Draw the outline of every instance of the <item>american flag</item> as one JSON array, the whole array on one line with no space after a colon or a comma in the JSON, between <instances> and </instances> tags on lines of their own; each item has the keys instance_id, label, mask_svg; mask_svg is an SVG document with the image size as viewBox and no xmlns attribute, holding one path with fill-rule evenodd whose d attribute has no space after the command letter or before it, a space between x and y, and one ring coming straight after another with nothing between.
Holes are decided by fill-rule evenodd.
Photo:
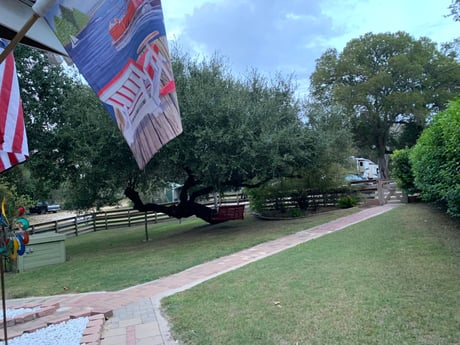
<instances>
[{"instance_id":1,"label":"american flag","mask_svg":"<svg viewBox=\"0 0 460 345\"><path fill-rule=\"evenodd\" d=\"M0 172L7 170L13 166L23 162L29 158L28 144L26 134L21 100L19 91L19 87L13 54L11 52L7 57L0 65ZM5 48L8 42L4 40L0 39L0 53Z\"/></svg>"}]
</instances>

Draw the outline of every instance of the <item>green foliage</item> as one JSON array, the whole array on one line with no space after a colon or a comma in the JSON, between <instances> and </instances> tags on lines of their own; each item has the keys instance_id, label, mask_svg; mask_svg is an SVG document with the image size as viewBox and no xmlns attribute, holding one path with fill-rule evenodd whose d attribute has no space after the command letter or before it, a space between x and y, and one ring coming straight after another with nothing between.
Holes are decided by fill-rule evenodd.
<instances>
[{"instance_id":1,"label":"green foliage","mask_svg":"<svg viewBox=\"0 0 460 345\"><path fill-rule=\"evenodd\" d=\"M351 127L356 145L362 149L375 148L382 177L388 178L387 163L385 158L389 145L399 143L392 138L394 125L404 126L415 122L422 127L428 116L444 108L447 101L452 98L460 79L460 66L454 57L445 55L438 51L435 44L426 38L416 39L403 32L396 33L374 34L370 33L349 42L340 54L334 50L329 50L318 60L316 69L311 78L311 86L312 94L316 102L327 105L338 104L343 108ZM420 130L416 126L401 138L400 144L413 143Z\"/></svg>"},{"instance_id":2,"label":"green foliage","mask_svg":"<svg viewBox=\"0 0 460 345\"><path fill-rule=\"evenodd\" d=\"M184 181L186 168L202 183L196 189L210 187L217 192L248 185L256 184L273 178L295 174L299 169L310 166L314 162L316 140L312 132L305 128L298 116L300 109L294 97L294 89L291 81L282 79L267 80L254 72L244 81L235 79L227 70L226 66L217 58L199 62L191 59L187 56L173 55L173 65L184 132L165 147L155 156L147 173L161 176L166 180L180 183Z\"/></svg>"},{"instance_id":3,"label":"green foliage","mask_svg":"<svg viewBox=\"0 0 460 345\"><path fill-rule=\"evenodd\" d=\"M399 187L405 191L410 194L417 192L417 189L414 184L414 178L410 161L410 149L395 150L391 156L391 170L392 176L396 181Z\"/></svg>"},{"instance_id":4,"label":"green foliage","mask_svg":"<svg viewBox=\"0 0 460 345\"><path fill-rule=\"evenodd\" d=\"M304 214L304 211L298 208L292 208L288 210L288 213L289 217L293 218L300 217Z\"/></svg>"},{"instance_id":5,"label":"green foliage","mask_svg":"<svg viewBox=\"0 0 460 345\"><path fill-rule=\"evenodd\" d=\"M250 206L253 211L258 212L263 212L267 207L267 203L268 199L273 204L273 208L277 211L282 213L286 211L285 206L284 199L290 194L285 183L282 181L276 181L278 182L268 183L263 185L263 186L256 188L247 189L246 192L250 200Z\"/></svg>"},{"instance_id":6,"label":"green foliage","mask_svg":"<svg viewBox=\"0 0 460 345\"><path fill-rule=\"evenodd\" d=\"M415 186L421 190L423 198L428 201L440 202L446 206L449 213L456 217L460 217L460 107L460 100L458 99L449 104L447 110L436 115L431 122L429 127L425 129L415 146L410 153L410 159L413 169Z\"/></svg>"},{"instance_id":7,"label":"green foliage","mask_svg":"<svg viewBox=\"0 0 460 345\"><path fill-rule=\"evenodd\" d=\"M200 184L193 191L204 189L220 192L237 187L256 184L282 176L297 174L299 170L309 168L318 160L315 154L316 140L313 132L304 126L299 117L300 107L294 96L295 89L290 79L266 80L255 72L244 81L235 79L219 58L199 62L178 54L173 56L173 64L184 132L165 146L154 157L144 171L139 171L128 148L117 128L91 90L65 75L60 67L50 65L43 53L22 46L16 53L24 104L24 109L32 158L25 164L27 181L25 185L33 199L49 199L52 191L61 188L65 197L61 204L80 209L114 203L123 196L123 191L129 182L135 182L138 188L144 192L143 196L153 196L156 185L166 182L182 183L191 173ZM78 26L79 19L75 13L66 12L65 17L70 26Z\"/></svg>"},{"instance_id":8,"label":"green foliage","mask_svg":"<svg viewBox=\"0 0 460 345\"><path fill-rule=\"evenodd\" d=\"M63 185L66 197L65 203L66 207L85 209L89 207L99 207L116 203L122 196L121 189L128 179L130 173L137 174L137 169L129 149L115 123L110 117L94 93L87 85L74 85L74 95L65 100L62 116L66 120L60 129L60 139L59 144L61 152L65 152L65 163L62 167L62 172L67 178Z\"/></svg>"},{"instance_id":9,"label":"green foliage","mask_svg":"<svg viewBox=\"0 0 460 345\"><path fill-rule=\"evenodd\" d=\"M67 161L65 156L68 152L61 149L60 129L66 121L62 115L65 111L64 101L74 95L72 88L76 81L63 72L62 67L50 64L46 55L40 51L19 44L14 52L23 105L24 117L28 139L30 158L24 165L28 171L22 172L21 182L26 182L23 187L27 187L29 196L36 200L43 200L49 198L51 191L58 189L60 185L67 177L63 170ZM13 172L10 176L17 174ZM12 178L12 182L17 183Z\"/></svg>"},{"instance_id":10,"label":"green foliage","mask_svg":"<svg viewBox=\"0 0 460 345\"><path fill-rule=\"evenodd\" d=\"M348 208L356 206L358 203L358 201L354 196L348 195L344 196L341 196L338 201L338 206L341 208Z\"/></svg>"},{"instance_id":11,"label":"green foliage","mask_svg":"<svg viewBox=\"0 0 460 345\"><path fill-rule=\"evenodd\" d=\"M9 224L13 224L14 219L18 218L18 209L21 205L26 208L31 205L31 200L26 196L22 195L17 192L16 186L12 184L7 181L2 177L0 180L0 205L5 197L5 207L6 219Z\"/></svg>"},{"instance_id":12,"label":"green foliage","mask_svg":"<svg viewBox=\"0 0 460 345\"><path fill-rule=\"evenodd\" d=\"M344 176L350 171L350 158L356 150L353 144L353 138L350 126L343 109L336 104L328 106L311 101L303 106L308 125L316 135L316 144L317 158L314 162L314 165L304 172L304 178L309 180L308 188L323 190L337 187L342 185Z\"/></svg>"},{"instance_id":13,"label":"green foliage","mask_svg":"<svg viewBox=\"0 0 460 345\"><path fill-rule=\"evenodd\" d=\"M335 193L339 193L343 192L343 187L334 185L321 185L320 180L307 178L286 178L273 180L260 187L256 188L247 189L247 195L249 196L251 209L260 214L267 215L272 212L276 214L290 213L291 211L295 213L301 212L303 213L308 210L317 210L320 206L317 201L312 195ZM332 196L331 201L336 197Z\"/></svg>"}]
</instances>

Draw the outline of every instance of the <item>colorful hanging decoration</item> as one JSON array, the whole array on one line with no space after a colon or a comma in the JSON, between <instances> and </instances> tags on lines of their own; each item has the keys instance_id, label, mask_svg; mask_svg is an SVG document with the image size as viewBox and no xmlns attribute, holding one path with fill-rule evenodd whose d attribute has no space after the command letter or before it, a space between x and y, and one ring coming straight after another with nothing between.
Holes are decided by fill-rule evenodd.
<instances>
[{"instance_id":1,"label":"colorful hanging decoration","mask_svg":"<svg viewBox=\"0 0 460 345\"><path fill-rule=\"evenodd\" d=\"M25 211L24 207L20 206L18 209L18 217L11 223L8 222L8 218L6 214L6 200L4 197L1 204L0 226L1 224L0 254L12 260L16 260L18 256L22 256L25 252L26 246L29 242L29 235L28 231L29 225L29 221L23 216Z\"/></svg>"}]
</instances>

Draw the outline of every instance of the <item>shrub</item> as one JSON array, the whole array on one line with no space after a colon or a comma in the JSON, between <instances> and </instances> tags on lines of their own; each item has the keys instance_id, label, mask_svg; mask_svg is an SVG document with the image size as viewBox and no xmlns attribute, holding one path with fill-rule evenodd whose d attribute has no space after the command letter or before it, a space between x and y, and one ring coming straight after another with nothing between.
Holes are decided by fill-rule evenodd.
<instances>
[{"instance_id":1,"label":"shrub","mask_svg":"<svg viewBox=\"0 0 460 345\"><path fill-rule=\"evenodd\" d=\"M414 194L418 191L414 184L414 177L409 157L410 153L410 149L402 149L400 150L395 150L391 157L391 174L395 179L399 187L405 191L409 194Z\"/></svg>"},{"instance_id":2,"label":"shrub","mask_svg":"<svg viewBox=\"0 0 460 345\"><path fill-rule=\"evenodd\" d=\"M354 197L350 195L345 195L347 196L341 196L338 201L338 206L341 208L350 208L355 206L358 204L358 200Z\"/></svg>"},{"instance_id":3,"label":"shrub","mask_svg":"<svg viewBox=\"0 0 460 345\"><path fill-rule=\"evenodd\" d=\"M425 129L409 155L413 170L415 186L421 190L421 195L424 200L443 204L451 215L460 217L459 200L460 202L460 99L450 103L448 108L434 117L428 128Z\"/></svg>"},{"instance_id":4,"label":"shrub","mask_svg":"<svg viewBox=\"0 0 460 345\"><path fill-rule=\"evenodd\" d=\"M293 209L289 209L288 212L289 217L301 217L303 215L303 211L301 209L297 208L291 208Z\"/></svg>"}]
</instances>

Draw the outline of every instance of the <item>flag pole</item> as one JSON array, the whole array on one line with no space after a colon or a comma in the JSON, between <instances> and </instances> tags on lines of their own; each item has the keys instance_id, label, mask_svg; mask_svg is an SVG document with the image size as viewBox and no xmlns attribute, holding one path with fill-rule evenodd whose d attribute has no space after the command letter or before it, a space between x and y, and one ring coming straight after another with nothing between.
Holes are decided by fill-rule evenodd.
<instances>
[{"instance_id":1,"label":"flag pole","mask_svg":"<svg viewBox=\"0 0 460 345\"><path fill-rule=\"evenodd\" d=\"M3 323L4 343L6 345L8 345L8 339L7 324L6 319L7 321L6 302L5 292L4 271L4 266L3 253L0 253L0 268L1 274L0 278L1 282L2 305L3 319ZM2 229L2 232L4 232L4 229Z\"/></svg>"},{"instance_id":2,"label":"flag pole","mask_svg":"<svg viewBox=\"0 0 460 345\"><path fill-rule=\"evenodd\" d=\"M0 55L0 64L1 64L16 46L23 37L24 37L27 32L37 20L40 16L38 14L34 12L33 14L24 25L20 30L14 37Z\"/></svg>"},{"instance_id":3,"label":"flag pole","mask_svg":"<svg viewBox=\"0 0 460 345\"><path fill-rule=\"evenodd\" d=\"M0 64L5 60L8 55L16 46L25 35L32 26L38 19L46 14L53 4L54 4L55 0L37 0L35 4L32 7L33 13L31 17L27 21L17 34L14 37L8 45L0 55Z\"/></svg>"}]
</instances>

